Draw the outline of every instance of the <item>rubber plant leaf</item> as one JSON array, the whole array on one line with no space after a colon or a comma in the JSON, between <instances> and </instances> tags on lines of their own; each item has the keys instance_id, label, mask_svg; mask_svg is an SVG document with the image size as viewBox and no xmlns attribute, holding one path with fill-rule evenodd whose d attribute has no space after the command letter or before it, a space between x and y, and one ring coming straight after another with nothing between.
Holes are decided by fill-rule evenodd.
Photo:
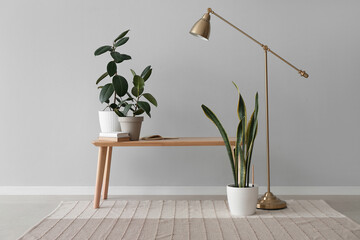
<instances>
[{"instance_id":1,"label":"rubber plant leaf","mask_svg":"<svg viewBox=\"0 0 360 240\"><path fill-rule=\"evenodd\" d=\"M114 92L114 89L112 84L110 83L105 85L104 85L100 92L99 99L101 103L103 103L107 101L111 97Z\"/></svg>"},{"instance_id":2,"label":"rubber plant leaf","mask_svg":"<svg viewBox=\"0 0 360 240\"><path fill-rule=\"evenodd\" d=\"M145 111L147 115L151 118L151 113L150 115L151 108L149 103L142 101L138 101L137 103L139 107Z\"/></svg>"},{"instance_id":3,"label":"rubber plant leaf","mask_svg":"<svg viewBox=\"0 0 360 240\"><path fill-rule=\"evenodd\" d=\"M111 51L112 49L112 47L107 45L105 46L99 47L94 53L95 57L96 56L100 55L108 51Z\"/></svg>"},{"instance_id":4,"label":"rubber plant leaf","mask_svg":"<svg viewBox=\"0 0 360 240\"><path fill-rule=\"evenodd\" d=\"M151 103L155 106L157 107L158 106L157 101L150 93L145 93L141 96L143 96Z\"/></svg>"},{"instance_id":5,"label":"rubber plant leaf","mask_svg":"<svg viewBox=\"0 0 360 240\"><path fill-rule=\"evenodd\" d=\"M123 61L120 53L118 52L114 51L110 53L110 54L116 63L121 63Z\"/></svg>"},{"instance_id":6,"label":"rubber plant leaf","mask_svg":"<svg viewBox=\"0 0 360 240\"><path fill-rule=\"evenodd\" d=\"M115 62L114 61L110 61L107 65L107 72L109 75L111 77L116 74L117 70L117 67Z\"/></svg>"},{"instance_id":7,"label":"rubber plant leaf","mask_svg":"<svg viewBox=\"0 0 360 240\"><path fill-rule=\"evenodd\" d=\"M108 73L106 72L100 76L96 82L96 84L97 84L106 77L108 76Z\"/></svg>"},{"instance_id":8,"label":"rubber plant leaf","mask_svg":"<svg viewBox=\"0 0 360 240\"><path fill-rule=\"evenodd\" d=\"M123 77L119 75L115 75L112 80L112 81L114 88L115 91L118 96L122 97L127 94L128 89L128 85L127 80Z\"/></svg>"},{"instance_id":9,"label":"rubber plant leaf","mask_svg":"<svg viewBox=\"0 0 360 240\"><path fill-rule=\"evenodd\" d=\"M125 37L120 39L116 42L115 41L114 47L118 47L125 44L129 39L129 37Z\"/></svg>"},{"instance_id":10,"label":"rubber plant leaf","mask_svg":"<svg viewBox=\"0 0 360 240\"><path fill-rule=\"evenodd\" d=\"M125 35L126 37L126 34L131 30L129 29L125 31L120 34L114 41L115 42L124 37Z\"/></svg>"}]
</instances>

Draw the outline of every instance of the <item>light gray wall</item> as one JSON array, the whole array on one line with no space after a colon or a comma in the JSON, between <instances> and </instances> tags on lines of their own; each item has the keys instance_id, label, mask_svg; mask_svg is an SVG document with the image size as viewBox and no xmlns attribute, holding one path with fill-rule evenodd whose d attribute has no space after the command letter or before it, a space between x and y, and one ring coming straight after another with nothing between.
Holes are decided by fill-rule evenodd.
<instances>
[{"instance_id":1,"label":"light gray wall","mask_svg":"<svg viewBox=\"0 0 360 240\"><path fill-rule=\"evenodd\" d=\"M209 42L203 42L187 34L193 24L210 7L296 65L311 74L309 79L302 78L293 70L273 56L269 56L272 185L297 186L323 186L360 185L358 174L360 168L359 87L360 40L359 23L360 1L319 0L291 1L284 0L260 1L192 1L188 0L116 1L50 1L2 0L0 10L0 100L1 108L0 133L0 186L31 185L60 185L88 186L94 184L98 150L90 144L99 132L97 111L102 109L95 84L96 78L104 72L109 56L94 57L93 52L99 46L110 43L121 32L130 28L130 40L123 49L134 59L121 65L120 72L130 79L129 67L139 71L149 64L153 65L153 74L146 89L158 98L159 107L152 112L153 117L144 121L142 135L160 134L164 136L219 136L217 130L201 111L200 105L204 103L214 110L233 136L237 124L236 109L237 95L231 81L235 81L239 86L250 111L253 107L253 97L257 90L260 96L260 126L253 158L256 171L256 180L261 186L266 184L265 136L264 61L262 49L216 18L212 17L212 34ZM220 185L233 181L224 147L170 147L166 148L147 148L115 149L111 180L112 185Z\"/></svg>"}]
</instances>

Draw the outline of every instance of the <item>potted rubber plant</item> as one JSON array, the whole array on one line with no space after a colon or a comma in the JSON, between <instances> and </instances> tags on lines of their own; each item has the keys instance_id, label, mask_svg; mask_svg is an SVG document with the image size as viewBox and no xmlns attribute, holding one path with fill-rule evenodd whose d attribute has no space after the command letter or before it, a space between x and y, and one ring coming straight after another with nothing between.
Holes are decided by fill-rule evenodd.
<instances>
[{"instance_id":1,"label":"potted rubber plant","mask_svg":"<svg viewBox=\"0 0 360 240\"><path fill-rule=\"evenodd\" d=\"M115 111L119 117L118 119L120 123L123 132L128 132L130 136L130 140L138 140L140 135L141 125L144 117L140 115L146 113L151 119L151 108L150 103L157 107L158 104L157 101L153 95L149 93L144 93L145 84L148 80L152 73L152 69L151 66L147 66L140 75L137 75L135 71L131 69L133 77L131 92L126 92L127 98L119 102L118 107ZM131 111L132 115L128 116Z\"/></svg>"},{"instance_id":2,"label":"potted rubber plant","mask_svg":"<svg viewBox=\"0 0 360 240\"><path fill-rule=\"evenodd\" d=\"M96 82L97 85L106 78L110 77L111 81L104 85L98 87L100 90L99 99L101 103L105 103L106 107L101 111L99 111L99 117L100 127L102 132L117 132L121 130L117 117L115 110L117 109L122 97L126 95L128 88L128 84L126 79L118 73L117 63L119 64L126 60L130 60L132 57L126 54L119 53L117 48L125 44L130 38L126 36L129 30L123 32L113 41L112 45L107 45L99 47L94 53L95 57L101 55L108 52L111 58L106 67L106 72L99 77Z\"/></svg>"},{"instance_id":3,"label":"potted rubber plant","mask_svg":"<svg viewBox=\"0 0 360 240\"><path fill-rule=\"evenodd\" d=\"M204 105L201 106L205 114L217 127L224 141L233 174L234 183L227 186L227 195L229 207L231 214L237 216L245 216L255 214L258 194L258 186L249 183L250 175L251 159L258 127L258 92L255 96L255 108L248 122L247 119L247 115L245 103L236 84L233 82L238 92L239 96L237 111L239 122L237 127L236 140L235 146L231 146L228 136L220 121L217 117L209 108Z\"/></svg>"}]
</instances>

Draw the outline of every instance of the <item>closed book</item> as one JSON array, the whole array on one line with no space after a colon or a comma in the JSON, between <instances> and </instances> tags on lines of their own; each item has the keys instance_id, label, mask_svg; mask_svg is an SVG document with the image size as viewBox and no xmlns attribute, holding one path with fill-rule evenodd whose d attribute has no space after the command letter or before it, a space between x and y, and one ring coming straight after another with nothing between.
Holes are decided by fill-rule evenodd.
<instances>
[{"instance_id":1,"label":"closed book","mask_svg":"<svg viewBox=\"0 0 360 240\"><path fill-rule=\"evenodd\" d=\"M115 138L127 138L129 137L129 133L123 132L111 132L107 133L99 133L99 137Z\"/></svg>"},{"instance_id":2,"label":"closed book","mask_svg":"<svg viewBox=\"0 0 360 240\"><path fill-rule=\"evenodd\" d=\"M112 137L99 137L98 140L100 141L115 142L130 141L130 137L129 136L127 137L116 138Z\"/></svg>"}]
</instances>

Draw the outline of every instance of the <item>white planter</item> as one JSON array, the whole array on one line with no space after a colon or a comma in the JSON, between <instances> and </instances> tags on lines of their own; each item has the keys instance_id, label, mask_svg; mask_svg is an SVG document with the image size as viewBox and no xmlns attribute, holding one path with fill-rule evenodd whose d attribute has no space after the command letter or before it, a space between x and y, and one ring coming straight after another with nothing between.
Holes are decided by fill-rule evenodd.
<instances>
[{"instance_id":1,"label":"white planter","mask_svg":"<svg viewBox=\"0 0 360 240\"><path fill-rule=\"evenodd\" d=\"M258 194L258 186L256 185L253 187L243 188L233 187L233 185L228 185L227 188L227 197L230 211L233 216L248 216L254 214L256 209Z\"/></svg>"},{"instance_id":2,"label":"white planter","mask_svg":"<svg viewBox=\"0 0 360 240\"><path fill-rule=\"evenodd\" d=\"M118 120L120 123L121 128L123 132L125 132L129 133L130 137L130 140L139 140L140 133L142 122L144 117L119 117Z\"/></svg>"},{"instance_id":3,"label":"white planter","mask_svg":"<svg viewBox=\"0 0 360 240\"><path fill-rule=\"evenodd\" d=\"M118 117L114 111L99 111L99 120L100 124L101 132L120 132L121 130L120 125L117 118L119 118Z\"/></svg>"}]
</instances>

